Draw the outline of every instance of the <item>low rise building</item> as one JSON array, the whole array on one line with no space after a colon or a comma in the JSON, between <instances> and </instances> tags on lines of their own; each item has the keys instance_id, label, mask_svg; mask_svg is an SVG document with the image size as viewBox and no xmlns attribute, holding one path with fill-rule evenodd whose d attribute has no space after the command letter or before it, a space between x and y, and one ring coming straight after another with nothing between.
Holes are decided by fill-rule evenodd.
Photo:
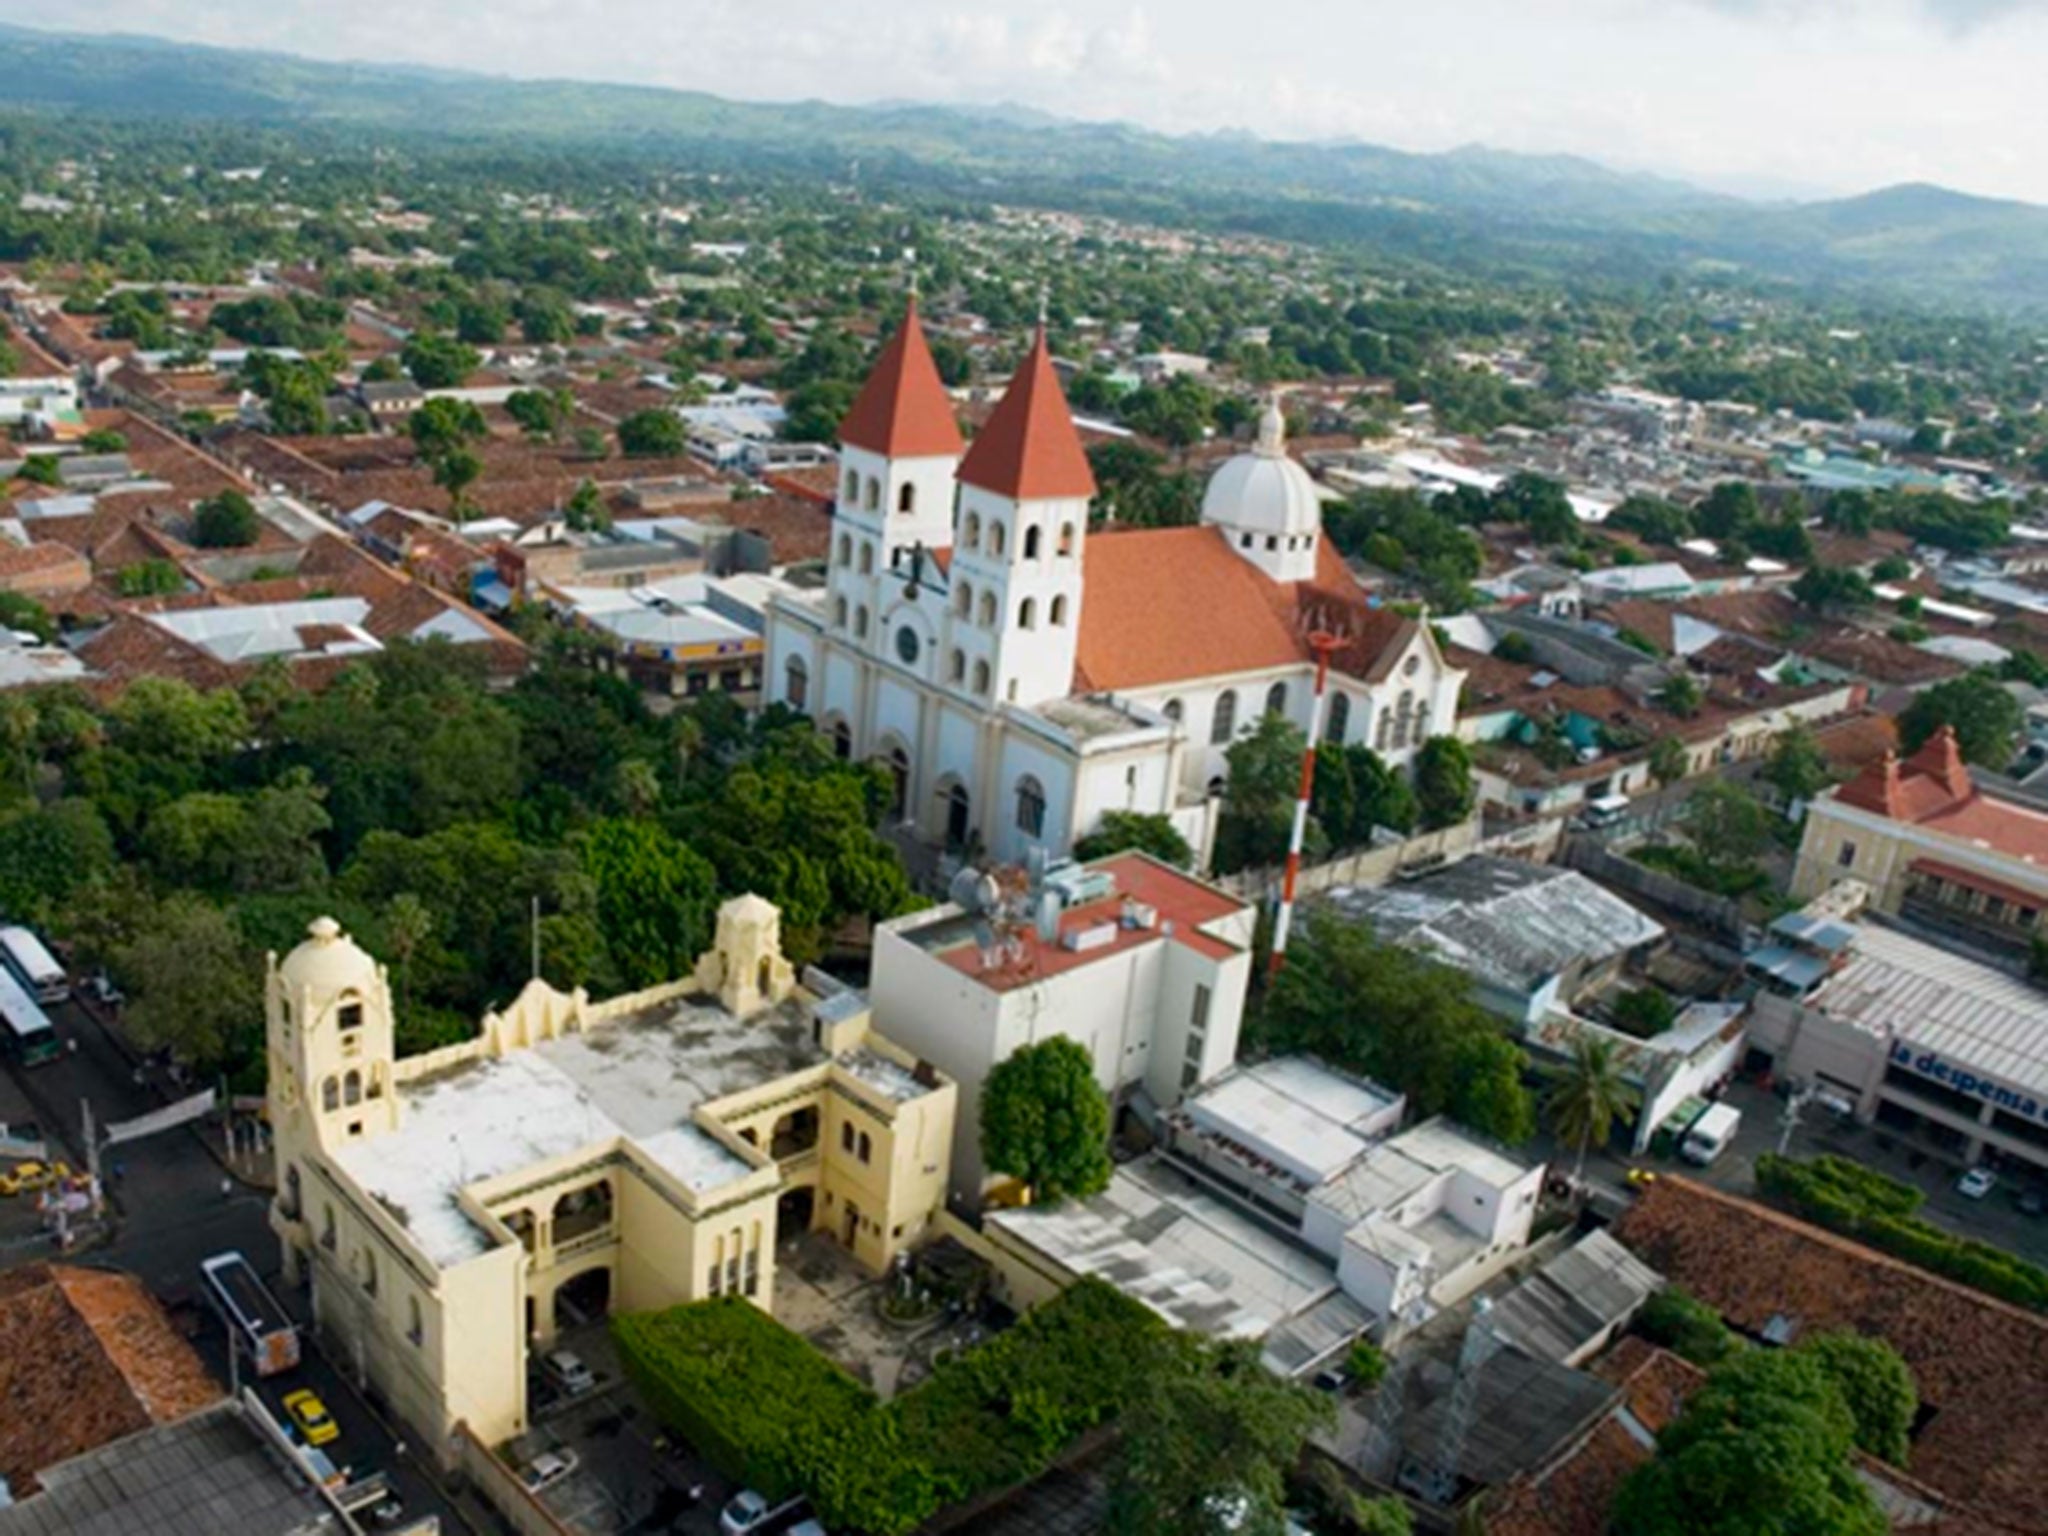
<instances>
[{"instance_id":1,"label":"low rise building","mask_svg":"<svg viewBox=\"0 0 2048 1536\"><path fill-rule=\"evenodd\" d=\"M952 1192L964 1202L978 1202L988 1181L979 1146L981 1088L993 1067L1023 1046L1060 1035L1088 1048L1104 1092L1145 1119L1221 1073L1234 1062L1252 961L1255 907L1149 856L1131 851L1079 867L1058 879L1072 899L1026 889L1018 870L1014 897L970 878L960 883L973 908L951 903L882 924L875 936L872 987L875 1009L899 1043L929 1060L959 1085L961 1101L952 1154Z\"/></svg>"},{"instance_id":2,"label":"low rise building","mask_svg":"<svg viewBox=\"0 0 2048 1536\"><path fill-rule=\"evenodd\" d=\"M1997 1162L2048 1173L2048 1004L2039 988L1993 966L1857 915L1864 888L1848 881L1821 900L1772 924L1771 943L1748 957L1747 969L1759 989L1751 1010L1748 1045L1781 1077L1811 1086L1860 1119L1916 1141L1962 1163Z\"/></svg>"},{"instance_id":3,"label":"low rise building","mask_svg":"<svg viewBox=\"0 0 2048 1536\"><path fill-rule=\"evenodd\" d=\"M291 1279L311 1284L318 1322L444 1459L457 1423L494 1445L528 1427L527 1364L567 1317L660 1307L731 1293L769 1305L778 1235L824 1229L875 1272L922 1238L941 1209L957 1093L948 1078L875 1032L864 997L819 978L800 988L780 953L777 909L749 896L720 908L716 943L689 978L603 1003L535 981L470 1040L411 1058L396 1058L387 973L325 917L288 957L272 960L266 988L269 1104L280 1184L271 1213Z\"/></svg>"},{"instance_id":4,"label":"low rise building","mask_svg":"<svg viewBox=\"0 0 2048 1536\"><path fill-rule=\"evenodd\" d=\"M1815 799L1808 811L1791 889L1794 898L1811 901L1839 879L1867 884L1875 909L1972 945L2019 953L2048 932L2048 812L1985 791L1962 759L1952 730L1945 727L1903 762L1889 752L1846 784Z\"/></svg>"}]
</instances>

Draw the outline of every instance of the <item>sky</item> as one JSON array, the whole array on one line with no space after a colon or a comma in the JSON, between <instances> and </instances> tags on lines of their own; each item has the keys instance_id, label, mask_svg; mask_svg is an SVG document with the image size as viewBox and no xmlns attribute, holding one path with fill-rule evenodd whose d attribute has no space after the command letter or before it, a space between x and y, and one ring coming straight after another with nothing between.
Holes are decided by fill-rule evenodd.
<instances>
[{"instance_id":1,"label":"sky","mask_svg":"<svg viewBox=\"0 0 2048 1536\"><path fill-rule=\"evenodd\" d=\"M1532 153L1569 153L1750 195L1830 195L1914 180L2048 203L2048 117L2040 87L2048 68L2048 0L1322 0L681 0L95 0L64 12L30 0L0 0L0 22L126 32L340 59L403 61L526 77L567 77L691 88L758 100L1017 102L1072 118L1131 121L1175 133L1237 128L1271 138L1351 138L1425 152L1473 143Z\"/></svg>"}]
</instances>

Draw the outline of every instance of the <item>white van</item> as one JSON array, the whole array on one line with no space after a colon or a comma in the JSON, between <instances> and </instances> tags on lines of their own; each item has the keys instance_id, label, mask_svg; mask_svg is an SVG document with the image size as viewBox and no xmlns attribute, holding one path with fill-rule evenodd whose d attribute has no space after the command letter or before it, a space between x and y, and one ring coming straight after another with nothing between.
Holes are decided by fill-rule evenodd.
<instances>
[{"instance_id":1,"label":"white van","mask_svg":"<svg viewBox=\"0 0 2048 1536\"><path fill-rule=\"evenodd\" d=\"M1618 824L1628 814L1630 803L1628 796L1616 794L1597 797L1586 801L1579 820L1581 825L1588 830L1598 830Z\"/></svg>"},{"instance_id":2,"label":"white van","mask_svg":"<svg viewBox=\"0 0 2048 1536\"><path fill-rule=\"evenodd\" d=\"M1740 1125L1741 1112L1730 1105L1716 1103L1702 1113L1685 1134L1679 1149L1681 1157L1687 1161L1703 1167L1712 1164L1722 1153L1733 1139Z\"/></svg>"}]
</instances>

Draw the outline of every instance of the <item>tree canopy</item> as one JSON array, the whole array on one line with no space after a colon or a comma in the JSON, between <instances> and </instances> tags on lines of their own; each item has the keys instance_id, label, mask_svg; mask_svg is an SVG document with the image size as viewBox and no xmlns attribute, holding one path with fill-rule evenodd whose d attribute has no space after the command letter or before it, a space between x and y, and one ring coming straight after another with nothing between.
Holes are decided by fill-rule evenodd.
<instances>
[{"instance_id":1,"label":"tree canopy","mask_svg":"<svg viewBox=\"0 0 2048 1536\"><path fill-rule=\"evenodd\" d=\"M1937 684L1918 693L1898 718L1902 750L1909 754L1917 750L1943 726L1953 727L1960 753L1966 762L2002 771L2012 760L2025 717L2016 699L1991 672L1980 670Z\"/></svg>"},{"instance_id":2,"label":"tree canopy","mask_svg":"<svg viewBox=\"0 0 2048 1536\"><path fill-rule=\"evenodd\" d=\"M1092 1060L1086 1047L1061 1035L1019 1048L990 1071L982 1089L980 1139L983 1161L989 1169L1010 1175L1029 1187L1039 1204L1092 1195L1107 1186L1112 1170L1108 1147L1111 1124L1108 1100L1097 1083Z\"/></svg>"}]
</instances>

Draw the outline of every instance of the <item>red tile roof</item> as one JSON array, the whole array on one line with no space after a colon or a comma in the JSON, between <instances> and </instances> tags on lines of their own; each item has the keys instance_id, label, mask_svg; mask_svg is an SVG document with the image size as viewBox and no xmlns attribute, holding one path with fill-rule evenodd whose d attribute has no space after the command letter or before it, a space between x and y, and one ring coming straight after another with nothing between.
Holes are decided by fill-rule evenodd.
<instances>
[{"instance_id":1,"label":"red tile roof","mask_svg":"<svg viewBox=\"0 0 2048 1536\"><path fill-rule=\"evenodd\" d=\"M840 426L840 442L888 457L935 457L960 455L964 443L926 340L913 297L900 324Z\"/></svg>"},{"instance_id":2,"label":"red tile roof","mask_svg":"<svg viewBox=\"0 0 2048 1536\"><path fill-rule=\"evenodd\" d=\"M1078 636L1075 685L1079 692L1114 691L1279 667L1314 659L1307 636L1314 627L1334 629L1348 642L1333 664L1348 675L1367 677L1412 631L1414 622L1365 604L1328 541L1321 541L1316 582L1278 583L1232 550L1225 534L1209 526L1105 531L1089 535L1083 556L1086 585Z\"/></svg>"},{"instance_id":3,"label":"red tile roof","mask_svg":"<svg viewBox=\"0 0 2048 1536\"><path fill-rule=\"evenodd\" d=\"M178 1336L139 1280L129 1275L59 1265L33 1264L0 1274L0 1452L0 1472L18 1498L34 1486L34 1475L60 1462L155 1425L172 1422L202 1408L223 1395L188 1344Z\"/></svg>"},{"instance_id":4,"label":"red tile roof","mask_svg":"<svg viewBox=\"0 0 2048 1536\"><path fill-rule=\"evenodd\" d=\"M1981 844L2010 857L2048 864L2048 814L1985 795L1977 789L1955 743L1952 728L1945 726L1903 764L1890 751L1835 792L1836 802L1895 820L1913 823L1950 838Z\"/></svg>"},{"instance_id":5,"label":"red tile roof","mask_svg":"<svg viewBox=\"0 0 2048 1536\"><path fill-rule=\"evenodd\" d=\"M1042 326L1006 391L963 459L957 476L964 483L1015 500L1093 497L1097 486L1051 360Z\"/></svg>"},{"instance_id":6,"label":"red tile roof","mask_svg":"<svg viewBox=\"0 0 2048 1536\"><path fill-rule=\"evenodd\" d=\"M2040 1387L2048 1378L2048 1320L1758 1204L1667 1174L1644 1187L1612 1231L1641 1258L1753 1336L1777 1319L1789 1321L1799 1337L1841 1328L1881 1338L1898 1350L1915 1376L1926 1415L1908 1463L1913 1476L1962 1509L1980 1511L2021 1531L2048 1532L2048 1406Z\"/></svg>"}]
</instances>

